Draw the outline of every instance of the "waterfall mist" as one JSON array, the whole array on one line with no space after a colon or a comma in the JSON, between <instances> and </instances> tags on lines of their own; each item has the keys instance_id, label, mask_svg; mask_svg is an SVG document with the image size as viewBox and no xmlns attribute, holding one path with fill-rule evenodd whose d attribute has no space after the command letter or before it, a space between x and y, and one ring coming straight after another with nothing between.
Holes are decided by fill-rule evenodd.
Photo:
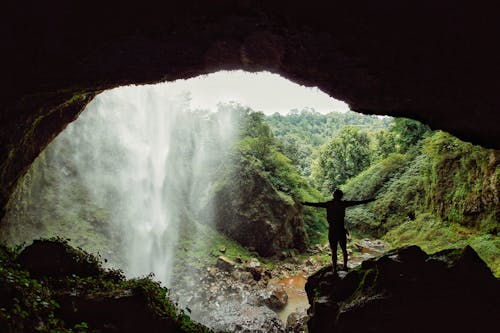
<instances>
[{"instance_id":1,"label":"waterfall mist","mask_svg":"<svg viewBox=\"0 0 500 333\"><path fill-rule=\"evenodd\" d=\"M234 113L221 111L214 113L190 110L189 93L175 94L160 86L122 87L102 93L93 100L79 118L60 134L33 165L32 169L22 182L6 217L7 223L14 225L24 219L53 219L77 233L78 219L84 219L102 234L107 249L103 255L110 260L113 266L123 269L128 277L152 274L166 286L170 287L180 228L189 228L190 239L196 239L196 222L210 223L211 209L210 192L220 168L230 163L229 152L234 140L237 127L237 117ZM40 230L37 237L57 235L57 230ZM85 247L95 240L90 239L76 244ZM62 233L63 237L76 237ZM102 251L97 244L94 249Z\"/></svg>"}]
</instances>

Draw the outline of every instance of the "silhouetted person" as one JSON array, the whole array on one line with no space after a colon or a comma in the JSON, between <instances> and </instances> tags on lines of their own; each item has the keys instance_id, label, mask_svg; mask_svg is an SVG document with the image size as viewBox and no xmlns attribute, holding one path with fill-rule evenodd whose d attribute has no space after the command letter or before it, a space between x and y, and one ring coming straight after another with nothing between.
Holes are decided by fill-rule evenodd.
<instances>
[{"instance_id":1,"label":"silhouetted person","mask_svg":"<svg viewBox=\"0 0 500 333\"><path fill-rule=\"evenodd\" d=\"M347 260L348 258L346 246L347 241L346 237L347 231L344 225L345 212L346 208L356 205L365 204L376 199L371 199L359 201L342 201L343 192L339 189L336 189L333 193L333 200L318 203L302 202L304 205L316 207L326 208L327 212L327 220L329 224L329 232L328 237L332 253L333 271L335 274L337 271L337 244L340 243L343 255L344 270L347 270Z\"/></svg>"}]
</instances>

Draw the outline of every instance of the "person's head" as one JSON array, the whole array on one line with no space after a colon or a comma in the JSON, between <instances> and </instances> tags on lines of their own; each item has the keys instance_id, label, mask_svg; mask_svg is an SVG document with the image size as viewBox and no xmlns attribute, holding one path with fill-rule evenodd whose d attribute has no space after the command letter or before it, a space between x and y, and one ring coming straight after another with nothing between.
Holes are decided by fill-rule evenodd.
<instances>
[{"instance_id":1,"label":"person's head","mask_svg":"<svg viewBox=\"0 0 500 333\"><path fill-rule=\"evenodd\" d=\"M343 192L339 189L336 189L332 194L334 200L339 201L341 200L343 196Z\"/></svg>"}]
</instances>

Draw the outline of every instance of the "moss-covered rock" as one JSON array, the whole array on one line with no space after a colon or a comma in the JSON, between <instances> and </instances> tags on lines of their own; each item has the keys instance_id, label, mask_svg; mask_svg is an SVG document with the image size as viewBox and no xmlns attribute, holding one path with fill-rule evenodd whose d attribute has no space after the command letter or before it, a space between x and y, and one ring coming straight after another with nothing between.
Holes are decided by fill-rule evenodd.
<instances>
[{"instance_id":1,"label":"moss-covered rock","mask_svg":"<svg viewBox=\"0 0 500 333\"><path fill-rule=\"evenodd\" d=\"M449 331L458 332L491 331L498 323L496 314L500 305L500 283L492 274L490 270L471 247L443 251L429 255L416 246L408 246L390 252L378 258L367 260L358 268L345 275L334 276L331 271L331 267L326 267L310 277L306 285L306 289L311 305L309 312L310 318L308 325L310 332L442 332Z\"/></svg>"},{"instance_id":2,"label":"moss-covered rock","mask_svg":"<svg viewBox=\"0 0 500 333\"><path fill-rule=\"evenodd\" d=\"M307 242L302 215L299 209L290 198L285 197L275 189L261 170L250 164L246 164L243 160L242 163L231 169L218 186L214 194L214 215L213 219L216 223L216 228L245 246L249 248L254 248L260 255L271 256L280 250L288 248L305 249Z\"/></svg>"},{"instance_id":3,"label":"moss-covered rock","mask_svg":"<svg viewBox=\"0 0 500 333\"><path fill-rule=\"evenodd\" d=\"M10 250L4 247L0 247L0 331L7 332L98 332L211 332L208 328L194 322L168 298L168 290L153 280L151 276L127 281L120 271L104 270L100 265L98 259L85 252L71 247L62 239L36 241L17 256Z\"/></svg>"}]
</instances>

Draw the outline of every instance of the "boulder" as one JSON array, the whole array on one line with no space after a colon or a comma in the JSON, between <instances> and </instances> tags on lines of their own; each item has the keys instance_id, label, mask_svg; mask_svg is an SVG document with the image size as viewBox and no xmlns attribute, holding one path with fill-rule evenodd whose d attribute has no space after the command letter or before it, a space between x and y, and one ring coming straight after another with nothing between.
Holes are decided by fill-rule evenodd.
<instances>
[{"instance_id":1,"label":"boulder","mask_svg":"<svg viewBox=\"0 0 500 333\"><path fill-rule=\"evenodd\" d=\"M258 259L256 258L252 258L244 267L245 270L251 273L255 281L260 281L262 277L262 271L263 271L260 263Z\"/></svg>"},{"instance_id":2,"label":"boulder","mask_svg":"<svg viewBox=\"0 0 500 333\"><path fill-rule=\"evenodd\" d=\"M415 245L392 251L380 257L364 261L360 267L346 274L333 275L330 267L323 268L308 279L306 290L311 306L308 312L310 318L308 322L309 332L382 332L386 333L406 331L412 332L486 332L498 326L498 310L500 306L499 282L473 249L468 246L461 250L448 250L428 255Z\"/></svg>"},{"instance_id":3,"label":"boulder","mask_svg":"<svg viewBox=\"0 0 500 333\"><path fill-rule=\"evenodd\" d=\"M68 245L66 241L59 240L36 240L19 254L17 261L22 267L29 271L33 277L63 277L73 275L84 277L96 275L102 271L98 261L92 256L82 251L77 250Z\"/></svg>"},{"instance_id":4,"label":"boulder","mask_svg":"<svg viewBox=\"0 0 500 333\"><path fill-rule=\"evenodd\" d=\"M243 283L250 283L254 280L252 275L250 272L244 271L234 270L231 275L234 279Z\"/></svg>"},{"instance_id":5,"label":"boulder","mask_svg":"<svg viewBox=\"0 0 500 333\"><path fill-rule=\"evenodd\" d=\"M260 261L256 258L251 258L247 264L246 263L246 267L251 268L257 268L261 267L261 265Z\"/></svg>"},{"instance_id":6,"label":"boulder","mask_svg":"<svg viewBox=\"0 0 500 333\"><path fill-rule=\"evenodd\" d=\"M288 300L288 296L283 286L277 286L271 285L268 289L262 301L265 305L274 310L278 310L284 308L286 305Z\"/></svg>"},{"instance_id":7,"label":"boulder","mask_svg":"<svg viewBox=\"0 0 500 333\"><path fill-rule=\"evenodd\" d=\"M304 309L300 309L299 311L293 312L288 315L285 329L287 333L302 333L306 332L307 326L307 321L309 317L308 318L307 311Z\"/></svg>"},{"instance_id":8,"label":"boulder","mask_svg":"<svg viewBox=\"0 0 500 333\"><path fill-rule=\"evenodd\" d=\"M245 160L237 162L226 175L214 194L214 199L211 207L215 207L213 219L216 223L216 229L242 244L250 250L254 249L259 255L268 257L276 254L285 249L294 248L301 250L305 250L307 242L307 236L305 231L303 218L300 209L281 195L270 182L261 170L249 168ZM245 196L241 192L241 188L245 188Z\"/></svg>"},{"instance_id":9,"label":"boulder","mask_svg":"<svg viewBox=\"0 0 500 333\"><path fill-rule=\"evenodd\" d=\"M232 272L234 269L236 264L230 259L224 256L219 256L216 263L216 267L223 271L230 272Z\"/></svg>"},{"instance_id":10,"label":"boulder","mask_svg":"<svg viewBox=\"0 0 500 333\"><path fill-rule=\"evenodd\" d=\"M57 311L57 315L69 324L74 325L84 322L88 323L91 328L104 328L103 332L121 332L125 333L142 332L180 332L179 327L172 319L165 317L160 317L155 314L149 309L148 304L149 300L143 295L134 291L128 293L116 294L101 294L97 296L79 295L75 296L67 294L57 296L59 307Z\"/></svg>"}]
</instances>

